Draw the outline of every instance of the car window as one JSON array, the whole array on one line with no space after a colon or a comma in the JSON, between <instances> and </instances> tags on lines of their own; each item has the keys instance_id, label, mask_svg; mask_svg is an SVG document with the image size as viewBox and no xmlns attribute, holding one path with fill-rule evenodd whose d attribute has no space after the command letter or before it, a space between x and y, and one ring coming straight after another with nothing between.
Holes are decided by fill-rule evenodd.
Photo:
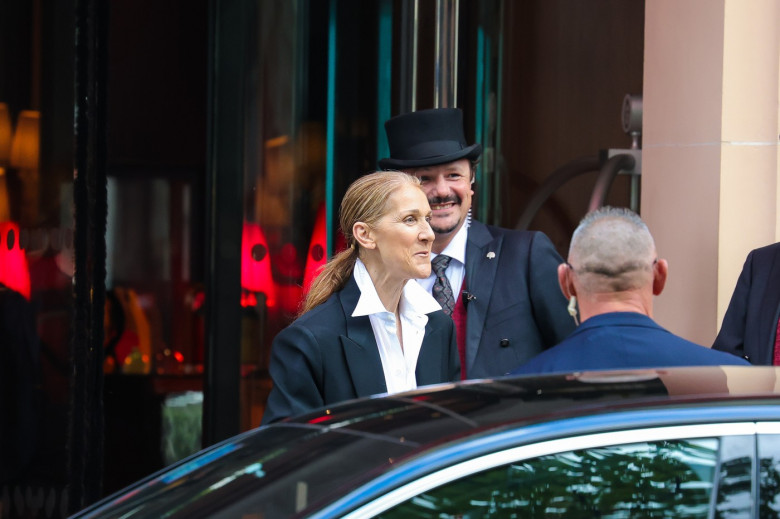
<instances>
[{"instance_id":1,"label":"car window","mask_svg":"<svg viewBox=\"0 0 780 519\"><path fill-rule=\"evenodd\" d=\"M718 460L719 439L704 439L646 442L586 449L547 455L491 469L460 479L414 497L378 516L387 519L427 517L447 518L496 517L551 518L561 517L572 518L674 517L679 518L708 518Z\"/></svg>"},{"instance_id":2,"label":"car window","mask_svg":"<svg viewBox=\"0 0 780 519\"><path fill-rule=\"evenodd\" d=\"M753 518L753 482L754 476L753 465L755 446L755 436L746 435L744 436L728 436L721 438L717 499L715 507L715 519L732 519ZM763 518L767 516L759 515Z\"/></svg>"},{"instance_id":3,"label":"car window","mask_svg":"<svg viewBox=\"0 0 780 519\"><path fill-rule=\"evenodd\" d=\"M767 435L759 435L758 446L760 482L759 518L780 518L780 435Z\"/></svg>"},{"instance_id":4,"label":"car window","mask_svg":"<svg viewBox=\"0 0 780 519\"><path fill-rule=\"evenodd\" d=\"M393 459L408 455L415 444L388 437L291 423L258 430L240 436L164 472L111 500L95 512L98 517L192 518L291 517L322 501L327 501L351 488L368 477L367 473Z\"/></svg>"}]
</instances>

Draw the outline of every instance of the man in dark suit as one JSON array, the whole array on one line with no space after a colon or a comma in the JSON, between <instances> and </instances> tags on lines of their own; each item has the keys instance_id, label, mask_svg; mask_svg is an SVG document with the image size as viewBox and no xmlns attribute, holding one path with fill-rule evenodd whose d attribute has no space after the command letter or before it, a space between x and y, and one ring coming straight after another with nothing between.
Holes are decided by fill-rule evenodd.
<instances>
[{"instance_id":1,"label":"man in dark suit","mask_svg":"<svg viewBox=\"0 0 780 519\"><path fill-rule=\"evenodd\" d=\"M750 251L738 280L720 330L712 348L744 357L754 365L780 365L780 345L778 340L780 325L780 242Z\"/></svg>"},{"instance_id":2,"label":"man in dark suit","mask_svg":"<svg viewBox=\"0 0 780 519\"><path fill-rule=\"evenodd\" d=\"M483 378L503 375L510 368L554 345L567 336L574 326L566 311L566 304L555 283L557 266L561 260L550 240L541 232L517 231L486 225L470 218L476 164L482 152L481 144L466 145L462 113L459 109L441 108L408 113L392 118L385 123L391 156L379 161L380 168L404 171L419 177L432 209L431 226L436 236L433 245L433 270L429 279L417 280L441 302L444 310L455 319L463 378Z\"/></svg>"},{"instance_id":3,"label":"man in dark suit","mask_svg":"<svg viewBox=\"0 0 780 519\"><path fill-rule=\"evenodd\" d=\"M566 298L576 298L582 323L567 339L513 371L512 375L611 369L630 369L706 365L749 365L746 361L734 355L713 350L678 337L655 323L652 318L653 297L661 293L667 280L668 266L666 260L658 258L653 239L647 227L637 215L627 209L605 207L589 213L581 222L573 235L567 262L558 266L558 277L561 290Z\"/></svg>"}]
</instances>

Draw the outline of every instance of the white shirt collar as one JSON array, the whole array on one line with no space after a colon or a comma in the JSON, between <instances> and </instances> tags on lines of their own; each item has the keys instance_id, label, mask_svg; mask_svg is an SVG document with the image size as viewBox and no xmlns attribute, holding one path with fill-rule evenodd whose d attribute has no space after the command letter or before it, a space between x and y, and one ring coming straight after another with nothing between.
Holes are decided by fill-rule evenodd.
<instances>
[{"instance_id":1,"label":"white shirt collar","mask_svg":"<svg viewBox=\"0 0 780 519\"><path fill-rule=\"evenodd\" d=\"M364 264L361 260L357 258L354 269L354 276L361 294L358 302L352 314L353 317L368 315L387 312L377 293L376 289ZM407 282L403 288L399 304L401 314L427 314L441 309L441 307L429 293L417 283Z\"/></svg>"}]
</instances>

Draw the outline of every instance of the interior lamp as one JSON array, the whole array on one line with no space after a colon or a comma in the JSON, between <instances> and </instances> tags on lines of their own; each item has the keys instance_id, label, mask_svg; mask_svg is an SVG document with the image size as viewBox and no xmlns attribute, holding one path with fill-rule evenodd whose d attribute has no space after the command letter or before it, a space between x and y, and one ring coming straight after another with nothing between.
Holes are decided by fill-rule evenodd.
<instances>
[{"instance_id":1,"label":"interior lamp","mask_svg":"<svg viewBox=\"0 0 780 519\"><path fill-rule=\"evenodd\" d=\"M10 207L9 196L7 188L6 174L4 168L0 166L0 222L10 221Z\"/></svg>"},{"instance_id":2,"label":"interior lamp","mask_svg":"<svg viewBox=\"0 0 780 519\"><path fill-rule=\"evenodd\" d=\"M323 202L318 209L308 251L304 273L303 290L303 294L307 293L313 280L325 265L328 259L327 254L327 241L325 204Z\"/></svg>"},{"instance_id":3,"label":"interior lamp","mask_svg":"<svg viewBox=\"0 0 780 519\"><path fill-rule=\"evenodd\" d=\"M10 165L21 170L37 170L39 161L39 144L40 112L32 110L24 110L20 112L17 122L17 126L12 140L10 152Z\"/></svg>"},{"instance_id":4,"label":"interior lamp","mask_svg":"<svg viewBox=\"0 0 780 519\"><path fill-rule=\"evenodd\" d=\"M19 241L19 234L20 230L19 225L13 222L0 222L0 283L13 290L21 294L29 301L31 294L31 287L30 274L26 254L21 248Z\"/></svg>"},{"instance_id":5,"label":"interior lamp","mask_svg":"<svg viewBox=\"0 0 780 519\"><path fill-rule=\"evenodd\" d=\"M11 121L7 103L0 103L0 166L7 166L9 161L12 138L12 132Z\"/></svg>"},{"instance_id":6,"label":"interior lamp","mask_svg":"<svg viewBox=\"0 0 780 519\"><path fill-rule=\"evenodd\" d=\"M326 209L325 203L321 203L316 216L315 223L308 251L304 273L303 290L303 294L307 293L313 280L314 280L328 261L327 248ZM346 239L340 230L334 234L334 255L348 248L347 247Z\"/></svg>"},{"instance_id":7,"label":"interior lamp","mask_svg":"<svg viewBox=\"0 0 780 519\"><path fill-rule=\"evenodd\" d=\"M11 145L9 164L12 168L16 168L18 176L22 183L19 220L25 225L32 225L36 220L38 215L39 193L39 174L38 169L39 165L40 133L40 112L33 110L23 110L19 114Z\"/></svg>"},{"instance_id":8,"label":"interior lamp","mask_svg":"<svg viewBox=\"0 0 780 519\"><path fill-rule=\"evenodd\" d=\"M267 240L261 227L257 223L245 221L243 225L242 240L241 275L241 287L253 296L257 293L263 293L266 299L265 303L270 309L276 305L276 292L272 274L271 260ZM253 297L241 302L243 306L255 306L250 302Z\"/></svg>"}]
</instances>

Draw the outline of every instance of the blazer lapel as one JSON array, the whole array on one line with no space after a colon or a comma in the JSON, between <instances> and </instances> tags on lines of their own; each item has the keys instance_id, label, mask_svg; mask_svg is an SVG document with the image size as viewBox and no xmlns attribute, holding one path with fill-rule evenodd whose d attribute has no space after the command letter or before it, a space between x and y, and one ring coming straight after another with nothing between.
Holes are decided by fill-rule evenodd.
<instances>
[{"instance_id":1,"label":"blazer lapel","mask_svg":"<svg viewBox=\"0 0 780 519\"><path fill-rule=\"evenodd\" d=\"M346 334L340 336L341 343L350 376L357 396L362 397L387 392L387 388L377 345L371 325L370 320L367 316L353 317L351 315L359 300L360 292L352 276L340 294L340 299L345 316L347 325Z\"/></svg>"},{"instance_id":2,"label":"blazer lapel","mask_svg":"<svg viewBox=\"0 0 780 519\"><path fill-rule=\"evenodd\" d=\"M479 303L468 306L467 319L466 362L468 366L472 366L476 356L482 329L487 317L486 313L491 296L497 271L503 240L502 236L494 238L485 225L479 222L473 221L469 229L466 255L467 291L474 296Z\"/></svg>"}]
</instances>

